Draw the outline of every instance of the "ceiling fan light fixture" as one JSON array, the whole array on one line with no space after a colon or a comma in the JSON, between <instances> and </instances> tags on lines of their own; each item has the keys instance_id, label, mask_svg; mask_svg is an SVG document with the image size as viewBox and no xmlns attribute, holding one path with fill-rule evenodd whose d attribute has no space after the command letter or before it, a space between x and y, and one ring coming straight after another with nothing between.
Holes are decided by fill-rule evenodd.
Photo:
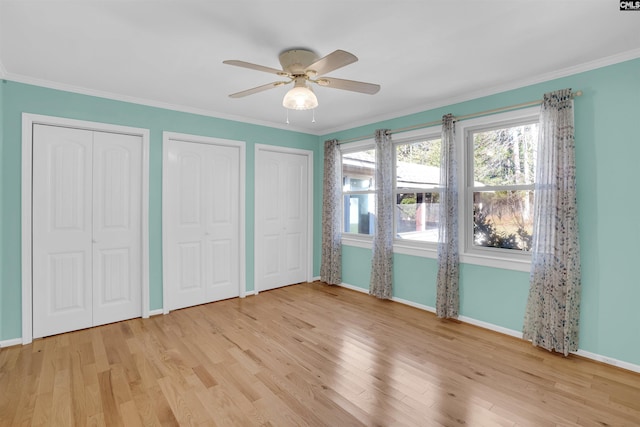
<instances>
[{"instance_id":1,"label":"ceiling fan light fixture","mask_svg":"<svg viewBox=\"0 0 640 427\"><path fill-rule=\"evenodd\" d=\"M306 86L304 79L296 79L295 86L290 90L287 93L283 99L283 106L288 109L299 110L307 110L316 108L318 105L318 101L316 96L310 88Z\"/></svg>"}]
</instances>

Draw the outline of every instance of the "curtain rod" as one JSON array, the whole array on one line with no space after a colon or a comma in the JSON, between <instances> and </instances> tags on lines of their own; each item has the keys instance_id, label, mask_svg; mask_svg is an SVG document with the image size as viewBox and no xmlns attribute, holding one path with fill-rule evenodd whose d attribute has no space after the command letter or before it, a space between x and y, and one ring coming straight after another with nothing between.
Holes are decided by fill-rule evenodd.
<instances>
[{"instance_id":1,"label":"curtain rod","mask_svg":"<svg viewBox=\"0 0 640 427\"><path fill-rule=\"evenodd\" d=\"M490 114L525 108L541 104L543 100L534 101L498 108L460 116L454 117L455 121L465 120L467 119L474 118ZM440 125L443 120L439 120L420 124L407 127L390 130L389 134L399 133L424 128ZM371 135L357 137L338 141L341 144L363 140L371 137ZM572 93L572 98L582 96L583 92L580 90Z\"/></svg>"}]
</instances>

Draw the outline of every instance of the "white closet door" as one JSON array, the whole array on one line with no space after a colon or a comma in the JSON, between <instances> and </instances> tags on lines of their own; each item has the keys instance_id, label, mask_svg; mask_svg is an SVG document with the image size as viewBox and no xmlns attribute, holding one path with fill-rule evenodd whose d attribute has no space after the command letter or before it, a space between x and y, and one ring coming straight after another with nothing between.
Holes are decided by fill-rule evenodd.
<instances>
[{"instance_id":1,"label":"white closet door","mask_svg":"<svg viewBox=\"0 0 640 427\"><path fill-rule=\"evenodd\" d=\"M33 132L34 143L33 158L33 323L33 337L40 337L92 326L92 270L91 266L92 250L92 132L88 131L51 126L35 125Z\"/></svg>"},{"instance_id":2,"label":"white closet door","mask_svg":"<svg viewBox=\"0 0 640 427\"><path fill-rule=\"evenodd\" d=\"M205 238L206 250L205 255L206 301L215 301L239 296L240 291L239 282L239 267L240 263L239 240L239 216L239 199L240 189L239 182L240 160L240 151L238 147L212 145L207 147L207 167L205 171L206 183L205 198L207 205L205 212Z\"/></svg>"},{"instance_id":3,"label":"white closet door","mask_svg":"<svg viewBox=\"0 0 640 427\"><path fill-rule=\"evenodd\" d=\"M142 142L140 137L44 125L33 125L33 203L32 207L33 239L32 251L33 285L33 337L41 337L141 316L141 238Z\"/></svg>"},{"instance_id":4,"label":"white closet door","mask_svg":"<svg viewBox=\"0 0 640 427\"><path fill-rule=\"evenodd\" d=\"M284 227L284 240L286 257L284 267L285 276L287 284L299 283L307 281L308 243L307 229L308 215L308 206L307 202L308 190L307 178L308 174L308 157L300 155L290 154L284 159L284 178L282 200Z\"/></svg>"},{"instance_id":5,"label":"white closet door","mask_svg":"<svg viewBox=\"0 0 640 427\"><path fill-rule=\"evenodd\" d=\"M166 308L171 310L239 296L239 181L240 152L239 147L189 142L170 139L165 142L166 148L164 169L165 177L163 222L166 240L162 248L166 251L164 284L167 288Z\"/></svg>"},{"instance_id":6,"label":"white closet door","mask_svg":"<svg viewBox=\"0 0 640 427\"><path fill-rule=\"evenodd\" d=\"M93 306L93 324L99 325L141 316L141 199L142 183L141 179L142 149L141 138L137 136L99 132L95 132L93 150Z\"/></svg>"},{"instance_id":7,"label":"white closet door","mask_svg":"<svg viewBox=\"0 0 640 427\"><path fill-rule=\"evenodd\" d=\"M308 217L308 157L304 155L263 150L259 150L256 161L257 176L256 181L256 279L257 289L261 291L307 281L308 239L307 231Z\"/></svg>"},{"instance_id":8,"label":"white closet door","mask_svg":"<svg viewBox=\"0 0 640 427\"><path fill-rule=\"evenodd\" d=\"M205 293L203 267L205 226L203 220L205 204L202 200L202 183L204 159L198 151L199 145L194 144L186 145L173 141L169 141L168 155L170 160L163 169L169 186L168 191L163 193L163 198L167 198L168 210L163 212L163 222L167 231L166 236L168 241L163 244L163 251L167 251L165 271L167 272L163 286L168 286L169 300L163 303L171 309L175 309L203 303Z\"/></svg>"}]
</instances>

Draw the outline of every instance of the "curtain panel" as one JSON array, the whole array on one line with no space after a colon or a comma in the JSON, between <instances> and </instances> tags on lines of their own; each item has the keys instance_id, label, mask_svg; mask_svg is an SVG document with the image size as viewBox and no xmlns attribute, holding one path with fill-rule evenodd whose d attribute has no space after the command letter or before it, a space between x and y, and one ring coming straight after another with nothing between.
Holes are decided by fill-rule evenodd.
<instances>
[{"instance_id":1,"label":"curtain panel","mask_svg":"<svg viewBox=\"0 0 640 427\"><path fill-rule=\"evenodd\" d=\"M342 196L341 175L341 156L337 139L325 141L324 152L323 198L322 217L322 249L320 273L321 281L334 285L341 284L341 224L341 200Z\"/></svg>"},{"instance_id":2,"label":"curtain panel","mask_svg":"<svg viewBox=\"0 0 640 427\"><path fill-rule=\"evenodd\" d=\"M578 349L581 280L576 189L576 175L573 102L570 88L545 94L541 108L534 204L534 226L530 280L530 289L526 309L523 330L523 336L537 346L566 355Z\"/></svg>"},{"instance_id":3,"label":"curtain panel","mask_svg":"<svg viewBox=\"0 0 640 427\"><path fill-rule=\"evenodd\" d=\"M455 117L451 114L443 115L442 124L440 181L441 191L440 196L438 240L437 250L438 258L437 288L436 301L436 315L441 318L457 318L459 308L459 261L458 238L458 196L457 165L455 151Z\"/></svg>"},{"instance_id":4,"label":"curtain panel","mask_svg":"<svg viewBox=\"0 0 640 427\"><path fill-rule=\"evenodd\" d=\"M376 199L376 215L375 234L373 240L372 264L369 293L379 298L388 299L392 297L393 242L393 211L394 207L393 194L393 148L389 130L383 129L375 131L375 144L376 162L375 177Z\"/></svg>"}]
</instances>

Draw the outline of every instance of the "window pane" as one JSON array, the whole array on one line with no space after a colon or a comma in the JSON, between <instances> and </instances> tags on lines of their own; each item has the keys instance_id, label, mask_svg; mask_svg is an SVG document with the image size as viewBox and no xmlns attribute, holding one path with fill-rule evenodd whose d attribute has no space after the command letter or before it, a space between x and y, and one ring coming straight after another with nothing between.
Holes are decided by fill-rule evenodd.
<instances>
[{"instance_id":1,"label":"window pane","mask_svg":"<svg viewBox=\"0 0 640 427\"><path fill-rule=\"evenodd\" d=\"M396 187L399 189L406 189L411 188L415 189L428 188L433 188L439 184L440 174L440 139L428 140L405 144L397 144L395 149L396 161Z\"/></svg>"},{"instance_id":2,"label":"window pane","mask_svg":"<svg viewBox=\"0 0 640 427\"><path fill-rule=\"evenodd\" d=\"M533 191L492 191L482 192L476 191L473 195L474 223L473 227L474 237L473 244L477 246L492 247L529 251L531 244L533 229Z\"/></svg>"},{"instance_id":3,"label":"window pane","mask_svg":"<svg viewBox=\"0 0 640 427\"><path fill-rule=\"evenodd\" d=\"M375 219L375 194L346 194L344 197L344 233L352 233L370 235L374 235Z\"/></svg>"},{"instance_id":4,"label":"window pane","mask_svg":"<svg viewBox=\"0 0 640 427\"><path fill-rule=\"evenodd\" d=\"M369 150L342 154L343 191L362 191L373 190L375 187L374 179L375 163L375 149Z\"/></svg>"},{"instance_id":5,"label":"window pane","mask_svg":"<svg viewBox=\"0 0 640 427\"><path fill-rule=\"evenodd\" d=\"M396 238L410 240L433 242L437 242L438 238L439 193L400 193L396 195L396 210L394 215L396 223Z\"/></svg>"},{"instance_id":6,"label":"window pane","mask_svg":"<svg viewBox=\"0 0 640 427\"><path fill-rule=\"evenodd\" d=\"M529 184L534 183L537 142L538 136L538 123L503 128L473 133L474 173L474 186L485 185L506 185Z\"/></svg>"}]
</instances>

